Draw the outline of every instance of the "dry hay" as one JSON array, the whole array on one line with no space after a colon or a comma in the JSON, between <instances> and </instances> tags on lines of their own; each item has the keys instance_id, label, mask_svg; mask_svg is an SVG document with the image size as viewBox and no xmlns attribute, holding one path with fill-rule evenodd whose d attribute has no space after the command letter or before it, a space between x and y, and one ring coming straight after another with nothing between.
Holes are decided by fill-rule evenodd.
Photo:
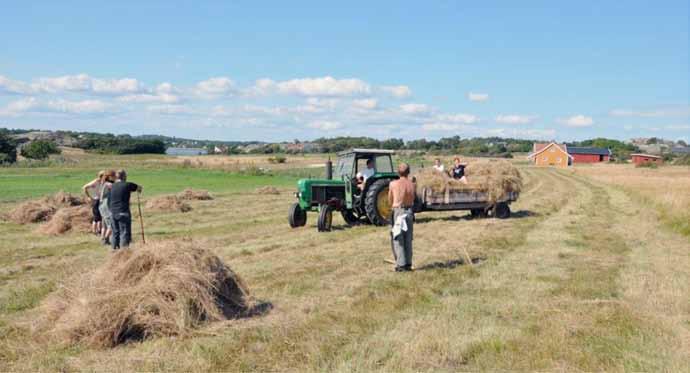
<instances>
[{"instance_id":1,"label":"dry hay","mask_svg":"<svg viewBox=\"0 0 690 373\"><path fill-rule=\"evenodd\" d=\"M208 191L204 190L185 189L185 190L177 195L180 199L185 200L213 200L213 198Z\"/></svg>"},{"instance_id":2,"label":"dry hay","mask_svg":"<svg viewBox=\"0 0 690 373\"><path fill-rule=\"evenodd\" d=\"M80 206L64 207L57 210L47 223L38 227L36 231L39 233L50 235L58 235L66 233L70 231L88 232L93 218L91 208L88 206Z\"/></svg>"},{"instance_id":3,"label":"dry hay","mask_svg":"<svg viewBox=\"0 0 690 373\"><path fill-rule=\"evenodd\" d=\"M71 284L62 287L43 302L42 309L44 316L38 323L38 331L45 332L69 344L82 344L98 348L106 348L129 342L164 336L184 336L205 323L226 320L249 315L249 293L242 281L221 259L208 250L200 247L191 241L164 241L120 250L111 256L108 261L93 271L76 278Z\"/></svg>"},{"instance_id":4,"label":"dry hay","mask_svg":"<svg viewBox=\"0 0 690 373\"><path fill-rule=\"evenodd\" d=\"M509 162L504 160L494 160L490 161L479 161L468 164L465 169L465 173L467 184L451 177L448 172L439 172L432 168L427 168L416 170L414 175L419 193L423 189L428 188L437 193L442 193L446 191L477 191L486 193L489 202L495 202L511 192L520 192L522 188L522 179L520 174L516 167Z\"/></svg>"},{"instance_id":5,"label":"dry hay","mask_svg":"<svg viewBox=\"0 0 690 373\"><path fill-rule=\"evenodd\" d=\"M177 212L187 212L192 210L191 206L176 195L164 195L162 196L156 197L147 201L145 207L150 210L154 211Z\"/></svg>"},{"instance_id":6,"label":"dry hay","mask_svg":"<svg viewBox=\"0 0 690 373\"><path fill-rule=\"evenodd\" d=\"M11 221L18 224L24 224L41 222L50 220L53 215L61 208L65 207L78 206L85 204L84 200L69 193L63 191L59 191L55 195L44 197L40 199L27 201L18 205L8 214L7 218Z\"/></svg>"},{"instance_id":7,"label":"dry hay","mask_svg":"<svg viewBox=\"0 0 690 373\"><path fill-rule=\"evenodd\" d=\"M258 194L267 194L276 195L280 194L280 191L276 188L272 186L266 186L258 188L256 190L257 195Z\"/></svg>"}]
</instances>

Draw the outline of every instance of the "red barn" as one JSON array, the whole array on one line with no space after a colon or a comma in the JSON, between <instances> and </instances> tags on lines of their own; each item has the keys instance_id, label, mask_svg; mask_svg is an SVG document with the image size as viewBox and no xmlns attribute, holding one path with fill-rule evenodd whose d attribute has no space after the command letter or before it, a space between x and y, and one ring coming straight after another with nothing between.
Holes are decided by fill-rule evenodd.
<instances>
[{"instance_id":1,"label":"red barn","mask_svg":"<svg viewBox=\"0 0 690 373\"><path fill-rule=\"evenodd\" d=\"M663 158L660 156L645 154L631 154L632 161L635 165L639 165L647 163L654 163L658 165L659 165L663 163Z\"/></svg>"},{"instance_id":2,"label":"red barn","mask_svg":"<svg viewBox=\"0 0 690 373\"><path fill-rule=\"evenodd\" d=\"M567 151L573 158L573 163L589 163L608 162L611 157L611 153L610 149L603 148L589 147L567 147Z\"/></svg>"}]
</instances>

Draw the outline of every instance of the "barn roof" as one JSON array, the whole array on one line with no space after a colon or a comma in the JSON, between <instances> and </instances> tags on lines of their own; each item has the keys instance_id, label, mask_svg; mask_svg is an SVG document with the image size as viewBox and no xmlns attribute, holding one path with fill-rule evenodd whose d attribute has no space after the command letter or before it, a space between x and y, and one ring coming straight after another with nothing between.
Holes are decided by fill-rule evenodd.
<instances>
[{"instance_id":1,"label":"barn roof","mask_svg":"<svg viewBox=\"0 0 690 373\"><path fill-rule=\"evenodd\" d=\"M569 154L586 154L599 155L610 156L611 154L610 150L606 148L590 147L568 147L567 150Z\"/></svg>"},{"instance_id":2,"label":"barn roof","mask_svg":"<svg viewBox=\"0 0 690 373\"><path fill-rule=\"evenodd\" d=\"M638 153L634 153L636 154L630 154L631 157L645 157L659 159L663 158L661 156L646 154Z\"/></svg>"},{"instance_id":3,"label":"barn roof","mask_svg":"<svg viewBox=\"0 0 690 373\"><path fill-rule=\"evenodd\" d=\"M566 154L569 158L574 158L569 154L568 153L568 149L566 144L558 144L554 142L552 142L544 145L542 144L535 143L534 146L535 151L529 154L527 158L530 159L541 153L553 145L554 146ZM538 149L540 150L535 150Z\"/></svg>"}]
</instances>

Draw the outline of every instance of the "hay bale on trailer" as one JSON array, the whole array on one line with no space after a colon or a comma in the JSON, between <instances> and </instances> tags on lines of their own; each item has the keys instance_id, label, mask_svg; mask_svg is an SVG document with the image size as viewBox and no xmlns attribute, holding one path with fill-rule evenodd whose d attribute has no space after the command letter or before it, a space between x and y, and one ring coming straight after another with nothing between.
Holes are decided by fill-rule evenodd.
<instances>
[{"instance_id":1,"label":"hay bale on trailer","mask_svg":"<svg viewBox=\"0 0 690 373\"><path fill-rule=\"evenodd\" d=\"M496 161L483 161L471 163L466 167L465 172L467 183L465 183L453 178L446 172L439 172L432 168L426 168L416 171L414 175L417 184L418 194L423 189L429 189L435 193L444 193L447 191L464 192L480 192L485 193L488 201L494 203L503 198L509 193L513 192L518 193L522 190L522 178L517 168L507 161L501 160Z\"/></svg>"},{"instance_id":2,"label":"hay bale on trailer","mask_svg":"<svg viewBox=\"0 0 690 373\"><path fill-rule=\"evenodd\" d=\"M520 173L510 162L502 161L483 161L470 164L465 169L466 182L452 178L447 172L439 172L432 168L422 169L415 172L418 199L421 200L421 210L470 210L473 216L486 216L490 211L495 217L506 218L510 216L509 204L517 199L522 187L522 179Z\"/></svg>"}]
</instances>

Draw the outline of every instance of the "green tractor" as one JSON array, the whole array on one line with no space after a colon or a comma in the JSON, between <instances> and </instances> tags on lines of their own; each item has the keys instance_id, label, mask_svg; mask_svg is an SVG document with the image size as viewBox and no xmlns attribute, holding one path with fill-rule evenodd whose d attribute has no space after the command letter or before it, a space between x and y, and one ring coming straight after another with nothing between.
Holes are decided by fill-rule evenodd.
<instances>
[{"instance_id":1,"label":"green tractor","mask_svg":"<svg viewBox=\"0 0 690 373\"><path fill-rule=\"evenodd\" d=\"M365 222L380 226L390 224L391 207L388 198L389 183L399 177L394 170L391 156L394 152L389 150L371 149L352 149L337 154L338 158L334 170L329 159L326 165L326 179L300 179L297 184L297 201L290 206L288 219L290 226L294 228L304 226L307 221L307 212L311 211L319 213L317 226L319 231L331 231L333 211L339 211L347 224L352 225ZM362 182L361 173L372 174ZM368 162L373 169L367 169Z\"/></svg>"}]
</instances>

